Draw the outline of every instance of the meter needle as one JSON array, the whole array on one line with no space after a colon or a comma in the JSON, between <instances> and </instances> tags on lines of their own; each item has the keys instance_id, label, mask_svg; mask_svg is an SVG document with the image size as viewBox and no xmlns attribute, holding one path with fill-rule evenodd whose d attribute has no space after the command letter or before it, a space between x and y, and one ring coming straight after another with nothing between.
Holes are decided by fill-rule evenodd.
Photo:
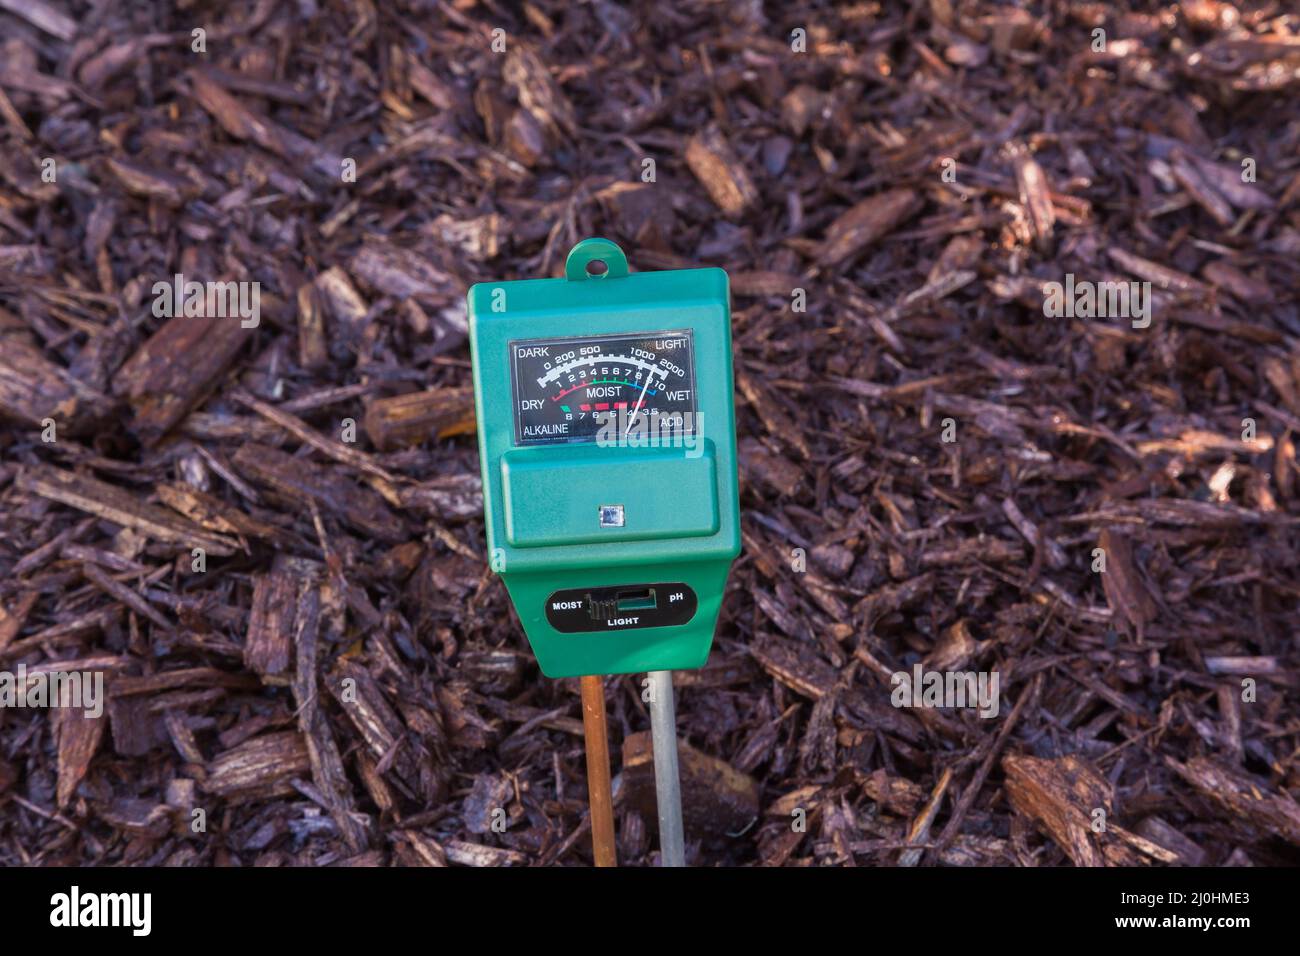
<instances>
[{"instance_id":1,"label":"meter needle","mask_svg":"<svg viewBox=\"0 0 1300 956\"><path fill-rule=\"evenodd\" d=\"M648 387L652 378L653 372L648 374L632 414L628 419L628 423L625 429L624 436L626 438L643 402Z\"/></svg>"}]
</instances>

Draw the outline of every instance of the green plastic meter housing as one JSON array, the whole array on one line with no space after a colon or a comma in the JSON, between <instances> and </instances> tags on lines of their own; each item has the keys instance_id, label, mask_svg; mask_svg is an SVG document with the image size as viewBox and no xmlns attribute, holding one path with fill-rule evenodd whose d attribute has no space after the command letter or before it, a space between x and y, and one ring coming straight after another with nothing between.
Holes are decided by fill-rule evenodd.
<instances>
[{"instance_id":1,"label":"green plastic meter housing","mask_svg":"<svg viewBox=\"0 0 1300 956\"><path fill-rule=\"evenodd\" d=\"M722 269L708 268L630 274L622 249L609 240L594 238L579 242L568 254L564 278L479 283L469 289L467 300L486 529L491 568L501 575L544 675L555 677L699 668L707 659L731 564L740 549L740 536L728 277Z\"/></svg>"}]
</instances>

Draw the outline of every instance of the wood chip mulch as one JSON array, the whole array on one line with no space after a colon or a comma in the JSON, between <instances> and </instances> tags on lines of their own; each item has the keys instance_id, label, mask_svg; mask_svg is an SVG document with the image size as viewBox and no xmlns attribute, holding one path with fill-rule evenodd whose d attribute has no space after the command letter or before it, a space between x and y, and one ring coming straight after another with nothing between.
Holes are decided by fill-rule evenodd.
<instances>
[{"instance_id":1,"label":"wood chip mulch","mask_svg":"<svg viewBox=\"0 0 1300 956\"><path fill-rule=\"evenodd\" d=\"M473 281L557 275L573 242L600 234L622 243L635 270L721 265L732 277L744 540L708 667L677 676L690 862L764 865L1264 865L1300 862L1300 473L1300 23L1276 0L1011 4L979 0L839 4L275 2L124 4L0 0L0 672L104 674L104 718L69 709L0 709L0 864L577 865L591 862L577 682L543 679L485 554L463 295ZM648 728L639 675L607 680L622 864L647 865L657 854ZM998 672L1000 712L893 707L893 673L925 670ZM203 282L258 282L261 322L155 314L156 286L179 274ZM1150 321L1045 315L1045 286L1068 281L1150 283Z\"/></svg>"}]
</instances>

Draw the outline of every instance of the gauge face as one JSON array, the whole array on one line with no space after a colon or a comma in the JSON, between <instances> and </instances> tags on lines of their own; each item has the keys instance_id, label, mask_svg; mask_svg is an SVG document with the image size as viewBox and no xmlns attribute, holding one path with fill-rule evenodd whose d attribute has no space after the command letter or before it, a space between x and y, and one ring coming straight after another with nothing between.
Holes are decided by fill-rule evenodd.
<instances>
[{"instance_id":1,"label":"gauge face","mask_svg":"<svg viewBox=\"0 0 1300 956\"><path fill-rule=\"evenodd\" d=\"M678 330L595 336L510 341L516 444L524 445L595 441L615 433L625 435L657 429L660 435L671 430L682 436L694 434L697 415L692 331Z\"/></svg>"}]
</instances>

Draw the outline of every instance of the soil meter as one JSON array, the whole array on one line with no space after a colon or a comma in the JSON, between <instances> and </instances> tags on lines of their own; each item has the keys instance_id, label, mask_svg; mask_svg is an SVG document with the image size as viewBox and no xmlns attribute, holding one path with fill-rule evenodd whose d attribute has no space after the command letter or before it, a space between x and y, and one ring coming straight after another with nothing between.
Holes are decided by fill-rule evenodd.
<instances>
[{"instance_id":1,"label":"soil meter","mask_svg":"<svg viewBox=\"0 0 1300 956\"><path fill-rule=\"evenodd\" d=\"M630 274L623 251L609 240L593 238L577 243L567 257L564 278L478 283L467 295L487 539L492 569L501 574L543 672L550 677L698 668L706 662L730 566L740 547L728 275L721 269L709 268Z\"/></svg>"}]
</instances>

